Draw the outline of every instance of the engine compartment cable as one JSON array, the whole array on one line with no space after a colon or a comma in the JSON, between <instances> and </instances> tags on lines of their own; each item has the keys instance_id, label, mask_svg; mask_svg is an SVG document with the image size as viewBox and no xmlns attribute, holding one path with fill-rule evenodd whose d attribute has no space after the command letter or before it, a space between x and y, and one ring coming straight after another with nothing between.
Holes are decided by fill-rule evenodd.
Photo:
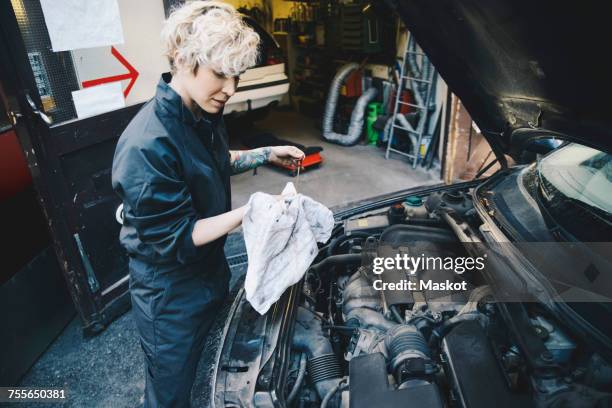
<instances>
[{"instance_id":1,"label":"engine compartment cable","mask_svg":"<svg viewBox=\"0 0 612 408\"><path fill-rule=\"evenodd\" d=\"M305 353L301 353L300 356L299 366L298 373L296 380L287 398L287 404L291 404L291 403L295 398L300 390L304 381L306 374L307 361L307 357Z\"/></svg>"}]
</instances>

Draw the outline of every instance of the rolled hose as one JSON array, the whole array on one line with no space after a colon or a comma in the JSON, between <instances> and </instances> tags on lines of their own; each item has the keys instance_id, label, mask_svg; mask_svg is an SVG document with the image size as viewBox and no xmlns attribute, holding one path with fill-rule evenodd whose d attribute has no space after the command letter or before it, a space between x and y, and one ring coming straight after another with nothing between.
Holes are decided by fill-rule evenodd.
<instances>
[{"instance_id":1,"label":"rolled hose","mask_svg":"<svg viewBox=\"0 0 612 408\"><path fill-rule=\"evenodd\" d=\"M333 120L335 113L340 88L342 84L351 72L359 68L358 63L349 63L340 68L333 79L330 85L323 121L323 135L326 139L326 133L333 133Z\"/></svg>"}]
</instances>

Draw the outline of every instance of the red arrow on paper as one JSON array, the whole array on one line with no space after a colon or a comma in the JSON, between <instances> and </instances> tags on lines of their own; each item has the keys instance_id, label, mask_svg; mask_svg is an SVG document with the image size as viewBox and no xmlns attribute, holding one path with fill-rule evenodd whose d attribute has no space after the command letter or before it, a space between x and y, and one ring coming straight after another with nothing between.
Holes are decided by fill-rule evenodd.
<instances>
[{"instance_id":1,"label":"red arrow on paper","mask_svg":"<svg viewBox=\"0 0 612 408\"><path fill-rule=\"evenodd\" d=\"M127 86L124 90L124 97L128 98L127 97L130 91L139 75L139 72L119 53L115 47L111 47L111 53L122 65L128 69L128 73L124 74L100 78L92 80L84 81L82 83L83 88L90 87L106 83L115 82L130 79L130 81Z\"/></svg>"}]
</instances>

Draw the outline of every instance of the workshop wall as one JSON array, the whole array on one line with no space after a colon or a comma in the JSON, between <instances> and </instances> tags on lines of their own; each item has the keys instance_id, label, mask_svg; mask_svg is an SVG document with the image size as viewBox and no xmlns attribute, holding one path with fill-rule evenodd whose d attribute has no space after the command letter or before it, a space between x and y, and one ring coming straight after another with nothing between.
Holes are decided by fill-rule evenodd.
<instances>
[{"instance_id":1,"label":"workshop wall","mask_svg":"<svg viewBox=\"0 0 612 408\"><path fill-rule=\"evenodd\" d=\"M471 117L466 109L457 96L453 94L451 98L450 115L448 126L448 141L445 148L444 154L446 159L443 171L443 179L445 183L449 184L457 181L473 179L480 170L495 157L487 141L474 124ZM499 170L500 166L497 162L495 165L484 173L484 176L488 176Z\"/></svg>"}]
</instances>

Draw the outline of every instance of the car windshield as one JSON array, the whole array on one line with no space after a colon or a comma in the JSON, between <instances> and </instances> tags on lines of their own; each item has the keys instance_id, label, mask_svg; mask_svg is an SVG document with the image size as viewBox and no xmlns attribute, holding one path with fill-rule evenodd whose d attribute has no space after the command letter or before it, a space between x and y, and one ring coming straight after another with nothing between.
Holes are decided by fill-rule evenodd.
<instances>
[{"instance_id":1,"label":"car windshield","mask_svg":"<svg viewBox=\"0 0 612 408\"><path fill-rule=\"evenodd\" d=\"M554 151L539 161L538 166L540 200L546 211L552 220L564 233L568 233L575 238L587 241L605 241L609 239L611 231L612 195L612 155L592 148L576 144L570 144Z\"/></svg>"}]
</instances>

